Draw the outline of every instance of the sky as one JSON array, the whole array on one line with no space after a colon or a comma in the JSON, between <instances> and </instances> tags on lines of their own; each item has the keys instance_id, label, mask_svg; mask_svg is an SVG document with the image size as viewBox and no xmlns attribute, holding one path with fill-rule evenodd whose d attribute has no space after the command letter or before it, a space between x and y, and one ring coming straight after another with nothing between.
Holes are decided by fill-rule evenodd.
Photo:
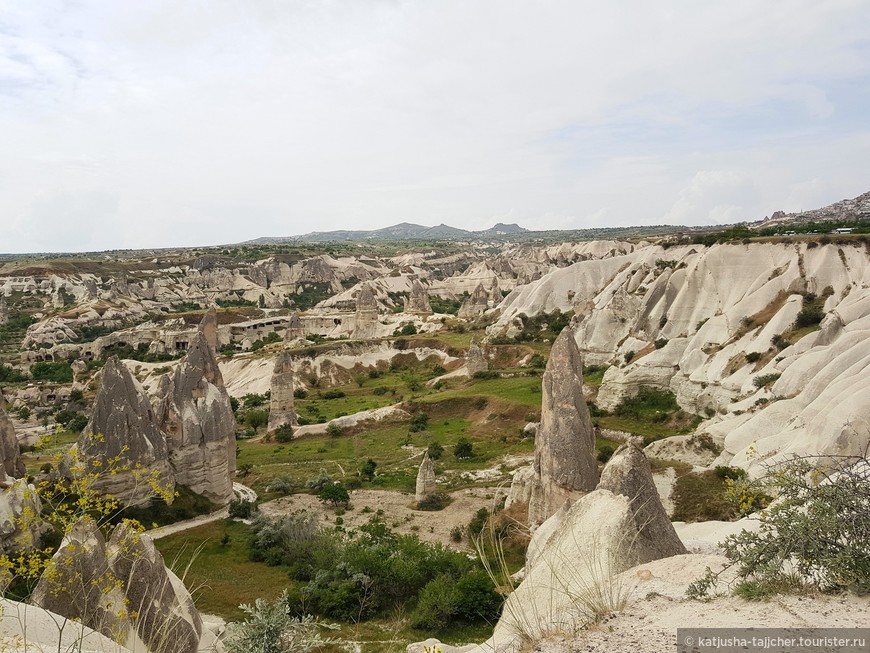
<instances>
[{"instance_id":1,"label":"sky","mask_svg":"<svg viewBox=\"0 0 870 653\"><path fill-rule=\"evenodd\" d=\"M75 251L217 244L335 229L374 229L405 221L482 230L497 222L515 222L531 230L669 223L702 225L761 219L775 211L817 208L870 190L870 3L866 0L588 1L582 0L123 0L0 0L0 252Z\"/></svg>"}]
</instances>

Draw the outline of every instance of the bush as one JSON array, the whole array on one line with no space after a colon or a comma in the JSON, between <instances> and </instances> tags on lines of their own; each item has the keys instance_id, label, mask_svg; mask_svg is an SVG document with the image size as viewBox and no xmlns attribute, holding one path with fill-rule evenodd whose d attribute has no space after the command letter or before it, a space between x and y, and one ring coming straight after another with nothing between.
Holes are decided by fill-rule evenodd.
<instances>
[{"instance_id":1,"label":"bush","mask_svg":"<svg viewBox=\"0 0 870 653\"><path fill-rule=\"evenodd\" d=\"M533 368L544 368L546 364L546 359L540 353L536 353L530 358L529 362L529 366Z\"/></svg>"},{"instance_id":2,"label":"bush","mask_svg":"<svg viewBox=\"0 0 870 653\"><path fill-rule=\"evenodd\" d=\"M870 481L867 458L841 457L832 462L807 458L794 460L781 466L768 477L778 501L769 506L757 532L744 531L727 537L721 545L726 555L736 567L743 591L757 596L795 586L796 582L824 590L848 589L860 593L870 592L870 551L865 544L870 538ZM703 596L715 583L716 575L710 573L689 587L692 596Z\"/></svg>"},{"instance_id":3,"label":"bush","mask_svg":"<svg viewBox=\"0 0 870 653\"><path fill-rule=\"evenodd\" d=\"M598 462L603 463L607 463L610 459L615 451L615 447L613 445L604 443L600 446L597 454L597 458Z\"/></svg>"},{"instance_id":4,"label":"bush","mask_svg":"<svg viewBox=\"0 0 870 653\"><path fill-rule=\"evenodd\" d=\"M667 345L669 341L668 339L664 338L660 338L655 341L655 348L657 349L661 349Z\"/></svg>"},{"instance_id":5,"label":"bush","mask_svg":"<svg viewBox=\"0 0 870 653\"><path fill-rule=\"evenodd\" d=\"M308 396L308 392L303 388L296 388L293 393L294 398L300 400L304 399Z\"/></svg>"},{"instance_id":6,"label":"bush","mask_svg":"<svg viewBox=\"0 0 870 653\"><path fill-rule=\"evenodd\" d=\"M449 503L449 497L443 494L433 494L426 496L418 502L416 508L422 511L439 511L445 508Z\"/></svg>"},{"instance_id":7,"label":"bush","mask_svg":"<svg viewBox=\"0 0 870 653\"><path fill-rule=\"evenodd\" d=\"M238 499L230 502L228 509L230 518L245 519L250 518L255 509L255 503L249 501Z\"/></svg>"},{"instance_id":8,"label":"bush","mask_svg":"<svg viewBox=\"0 0 870 653\"><path fill-rule=\"evenodd\" d=\"M483 380L489 380L499 378L499 373L494 370L482 370L474 373L473 378Z\"/></svg>"},{"instance_id":9,"label":"bush","mask_svg":"<svg viewBox=\"0 0 870 653\"><path fill-rule=\"evenodd\" d=\"M373 459L369 458L364 464L360 470L360 474L364 479L370 480L374 477L377 464Z\"/></svg>"},{"instance_id":10,"label":"bush","mask_svg":"<svg viewBox=\"0 0 870 653\"><path fill-rule=\"evenodd\" d=\"M387 393L388 391L387 387L383 386L376 386L372 391L372 393L376 396L381 396Z\"/></svg>"},{"instance_id":11,"label":"bush","mask_svg":"<svg viewBox=\"0 0 870 653\"><path fill-rule=\"evenodd\" d=\"M760 352L750 352L745 354L745 358L748 363L754 363L760 360L762 356Z\"/></svg>"},{"instance_id":12,"label":"bush","mask_svg":"<svg viewBox=\"0 0 870 653\"><path fill-rule=\"evenodd\" d=\"M634 397L626 397L615 410L615 414L622 417L630 417L636 419L651 419L657 414L669 413L680 409L675 396L670 390L661 390L643 385Z\"/></svg>"},{"instance_id":13,"label":"bush","mask_svg":"<svg viewBox=\"0 0 870 653\"><path fill-rule=\"evenodd\" d=\"M753 380L753 385L757 388L762 388L771 385L780 378L781 374L777 373L772 373L770 374L760 375L755 377Z\"/></svg>"},{"instance_id":14,"label":"bush","mask_svg":"<svg viewBox=\"0 0 870 653\"><path fill-rule=\"evenodd\" d=\"M250 410L245 413L244 420L247 425L254 430L255 434L257 432L258 428L267 425L269 415L267 410Z\"/></svg>"},{"instance_id":15,"label":"bush","mask_svg":"<svg viewBox=\"0 0 870 653\"><path fill-rule=\"evenodd\" d=\"M429 420L429 414L420 412L415 414L411 417L409 429L410 432L419 432L427 429Z\"/></svg>"},{"instance_id":16,"label":"bush","mask_svg":"<svg viewBox=\"0 0 870 653\"><path fill-rule=\"evenodd\" d=\"M480 508L475 514L469 523L467 529L471 537L475 537L479 536L486 524L489 517L489 511L485 508Z\"/></svg>"},{"instance_id":17,"label":"bush","mask_svg":"<svg viewBox=\"0 0 870 653\"><path fill-rule=\"evenodd\" d=\"M330 389L323 393L323 398L329 400L342 398L346 397L346 393L343 391L335 389Z\"/></svg>"},{"instance_id":18,"label":"bush","mask_svg":"<svg viewBox=\"0 0 870 653\"><path fill-rule=\"evenodd\" d=\"M444 451L444 447L440 443L436 442L429 443L427 450L427 454L431 460L439 460L442 456Z\"/></svg>"},{"instance_id":19,"label":"bush","mask_svg":"<svg viewBox=\"0 0 870 653\"><path fill-rule=\"evenodd\" d=\"M4 364L0 363L0 382L9 383L21 382L26 381L28 377L15 368Z\"/></svg>"},{"instance_id":20,"label":"bush","mask_svg":"<svg viewBox=\"0 0 870 653\"><path fill-rule=\"evenodd\" d=\"M635 357L636 353L635 351L628 351L624 353L623 357L626 364L630 363L633 358Z\"/></svg>"},{"instance_id":21,"label":"bush","mask_svg":"<svg viewBox=\"0 0 870 653\"><path fill-rule=\"evenodd\" d=\"M48 381L58 383L71 383L73 380L73 372L69 363L65 362L40 362L32 364L30 369L32 378L35 380Z\"/></svg>"},{"instance_id":22,"label":"bush","mask_svg":"<svg viewBox=\"0 0 870 653\"><path fill-rule=\"evenodd\" d=\"M326 428L325 432L329 435L333 437L337 437L343 434L343 429L336 424L330 423Z\"/></svg>"},{"instance_id":23,"label":"bush","mask_svg":"<svg viewBox=\"0 0 870 653\"><path fill-rule=\"evenodd\" d=\"M296 484L290 475L282 475L274 478L270 481L266 488L267 492L273 492L285 495L290 494L296 488Z\"/></svg>"},{"instance_id":24,"label":"bush","mask_svg":"<svg viewBox=\"0 0 870 653\"><path fill-rule=\"evenodd\" d=\"M348 491L338 482L324 485L318 494L318 498L325 503L329 503L335 506L343 505L347 506L350 500Z\"/></svg>"},{"instance_id":25,"label":"bush","mask_svg":"<svg viewBox=\"0 0 870 653\"><path fill-rule=\"evenodd\" d=\"M274 433L276 441L281 443L285 443L290 442L293 438L294 432L292 426L289 424L284 424L276 428Z\"/></svg>"},{"instance_id":26,"label":"bush","mask_svg":"<svg viewBox=\"0 0 870 653\"><path fill-rule=\"evenodd\" d=\"M469 459L473 457L473 443L468 439L463 437L459 439L454 447L454 456L458 459Z\"/></svg>"},{"instance_id":27,"label":"bush","mask_svg":"<svg viewBox=\"0 0 870 653\"><path fill-rule=\"evenodd\" d=\"M416 335L418 332L416 326L413 324L408 324L399 329L397 328L393 333L393 337L403 336L407 336Z\"/></svg>"}]
</instances>

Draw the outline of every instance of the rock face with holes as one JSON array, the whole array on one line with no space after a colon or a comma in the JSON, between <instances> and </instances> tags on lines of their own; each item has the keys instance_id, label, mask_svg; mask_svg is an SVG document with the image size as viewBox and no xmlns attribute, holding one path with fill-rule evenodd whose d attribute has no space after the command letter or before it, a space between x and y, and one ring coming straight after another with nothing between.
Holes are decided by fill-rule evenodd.
<instances>
[{"instance_id":1,"label":"rock face with holes","mask_svg":"<svg viewBox=\"0 0 870 653\"><path fill-rule=\"evenodd\" d=\"M428 293L419 280L414 279L411 284L409 296L405 299L404 306L404 312L422 315L429 315L433 313L430 303Z\"/></svg>"},{"instance_id":2,"label":"rock face with holes","mask_svg":"<svg viewBox=\"0 0 870 653\"><path fill-rule=\"evenodd\" d=\"M295 426L297 422L294 406L294 377L292 356L289 351L282 351L278 356L272 374L270 386L270 397L268 430L273 431L283 425Z\"/></svg>"},{"instance_id":3,"label":"rock face with holes","mask_svg":"<svg viewBox=\"0 0 870 653\"><path fill-rule=\"evenodd\" d=\"M77 523L56 552L48 569L39 581L31 599L34 604L70 619L75 620L132 650L154 653L197 653L204 641L202 621L190 594L179 579L167 569L163 559L148 536L134 532L125 523L116 527L107 543L93 520L83 519Z\"/></svg>"},{"instance_id":4,"label":"rock face with holes","mask_svg":"<svg viewBox=\"0 0 870 653\"><path fill-rule=\"evenodd\" d=\"M114 355L104 365L92 415L66 462L69 472L74 475L78 473L76 468L83 467L85 472L98 474L92 487L97 491L111 495L126 505L140 504L155 495L155 482L162 487L173 488L173 475L169 465L166 440L144 389L121 362Z\"/></svg>"},{"instance_id":5,"label":"rock face with holes","mask_svg":"<svg viewBox=\"0 0 870 653\"><path fill-rule=\"evenodd\" d=\"M13 425L5 411L4 400L0 394L0 458L3 462L0 466L0 485L8 484L12 479L24 477L26 473L25 466L21 458L20 449Z\"/></svg>"},{"instance_id":6,"label":"rock face with holes","mask_svg":"<svg viewBox=\"0 0 870 653\"><path fill-rule=\"evenodd\" d=\"M167 438L170 462L178 484L187 486L193 491L220 505L227 505L233 499L232 482L235 470L235 420L214 351L207 341L203 328L192 338L187 354L171 376L163 377L158 388L159 399L156 412Z\"/></svg>"},{"instance_id":7,"label":"rock face with holes","mask_svg":"<svg viewBox=\"0 0 870 653\"><path fill-rule=\"evenodd\" d=\"M481 346L477 342L473 337L469 346L466 359L466 365L469 375L473 377L477 373L489 370L489 362L485 352Z\"/></svg>"},{"instance_id":8,"label":"rock face with holes","mask_svg":"<svg viewBox=\"0 0 870 653\"><path fill-rule=\"evenodd\" d=\"M419 503L429 496L433 495L437 493L434 461L430 458L427 451L424 455L419 468L416 480L415 497L415 502Z\"/></svg>"},{"instance_id":9,"label":"rock face with holes","mask_svg":"<svg viewBox=\"0 0 870 653\"><path fill-rule=\"evenodd\" d=\"M554 344L543 376L541 421L535 440L534 477L529 510L529 524L534 527L542 523L559 509L565 502L575 500L579 493L594 489L598 481L598 469L595 457L595 437L589 413L583 394L582 359L572 329L569 325L560 334Z\"/></svg>"}]
</instances>

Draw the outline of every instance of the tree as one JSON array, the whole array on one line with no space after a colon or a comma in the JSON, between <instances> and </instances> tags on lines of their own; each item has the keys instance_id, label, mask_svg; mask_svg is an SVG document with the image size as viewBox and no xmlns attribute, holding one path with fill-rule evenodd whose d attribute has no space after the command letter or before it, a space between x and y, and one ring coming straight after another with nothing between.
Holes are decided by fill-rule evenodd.
<instances>
[{"instance_id":1,"label":"tree","mask_svg":"<svg viewBox=\"0 0 870 653\"><path fill-rule=\"evenodd\" d=\"M427 449L427 452L430 459L435 460L439 460L443 454L444 448L439 442L431 442Z\"/></svg>"},{"instance_id":2,"label":"tree","mask_svg":"<svg viewBox=\"0 0 870 653\"><path fill-rule=\"evenodd\" d=\"M320 491L318 495L318 498L325 503L330 503L335 506L343 505L346 506L349 502L350 497L348 491L339 483L332 483L324 486Z\"/></svg>"},{"instance_id":3,"label":"tree","mask_svg":"<svg viewBox=\"0 0 870 653\"><path fill-rule=\"evenodd\" d=\"M268 423L268 412L264 410L249 410L245 416L245 421L247 425L253 429L255 434L259 427L264 426Z\"/></svg>"},{"instance_id":4,"label":"tree","mask_svg":"<svg viewBox=\"0 0 870 653\"><path fill-rule=\"evenodd\" d=\"M369 458L366 462L362 467L360 471L360 475L365 479L370 480L374 477L377 464L373 459Z\"/></svg>"},{"instance_id":5,"label":"tree","mask_svg":"<svg viewBox=\"0 0 870 653\"><path fill-rule=\"evenodd\" d=\"M458 459L468 459L473 457L473 443L468 439L463 437L459 439L454 447L454 456Z\"/></svg>"}]
</instances>

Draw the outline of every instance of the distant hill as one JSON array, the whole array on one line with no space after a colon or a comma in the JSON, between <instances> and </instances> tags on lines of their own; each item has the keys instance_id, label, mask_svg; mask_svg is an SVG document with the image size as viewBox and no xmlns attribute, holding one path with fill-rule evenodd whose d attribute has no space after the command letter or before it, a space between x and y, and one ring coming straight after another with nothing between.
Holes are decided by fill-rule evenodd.
<instances>
[{"instance_id":1,"label":"distant hill","mask_svg":"<svg viewBox=\"0 0 870 653\"><path fill-rule=\"evenodd\" d=\"M763 228L794 223L815 222L854 221L870 219L870 191L851 199L845 199L825 207L794 213L786 213L782 211L777 211L770 216L749 226L756 228Z\"/></svg>"},{"instance_id":2,"label":"distant hill","mask_svg":"<svg viewBox=\"0 0 870 653\"><path fill-rule=\"evenodd\" d=\"M516 224L499 223L486 230L480 231L470 231L443 224L431 227L410 223L402 223L375 230L340 230L324 232L313 232L303 235L279 237L261 237L241 244L272 244L288 242L355 241L378 240L472 240L478 238L489 238L527 233L528 230Z\"/></svg>"}]
</instances>

